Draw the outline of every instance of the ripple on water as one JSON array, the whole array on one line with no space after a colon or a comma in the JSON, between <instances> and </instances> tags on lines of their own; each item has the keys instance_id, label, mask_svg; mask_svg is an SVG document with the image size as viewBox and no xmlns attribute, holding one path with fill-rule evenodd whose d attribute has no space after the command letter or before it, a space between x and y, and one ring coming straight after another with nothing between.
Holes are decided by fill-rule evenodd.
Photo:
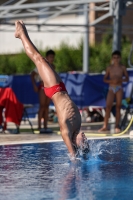
<instances>
[{"instance_id":1,"label":"ripple on water","mask_svg":"<svg viewBox=\"0 0 133 200\"><path fill-rule=\"evenodd\" d=\"M6 200L10 199L17 200L33 200L52 199L56 200L63 199L76 199L86 200L86 197L90 197L90 199L102 200L103 199L117 199L121 200L123 196L125 200L130 199L133 189L133 140L127 139L108 139L104 140L90 140L89 142L90 150L87 161L81 157L76 163L71 163L67 155L67 149L63 142L39 144L0 146L0 180L1 184L0 191L0 200Z\"/></svg>"}]
</instances>

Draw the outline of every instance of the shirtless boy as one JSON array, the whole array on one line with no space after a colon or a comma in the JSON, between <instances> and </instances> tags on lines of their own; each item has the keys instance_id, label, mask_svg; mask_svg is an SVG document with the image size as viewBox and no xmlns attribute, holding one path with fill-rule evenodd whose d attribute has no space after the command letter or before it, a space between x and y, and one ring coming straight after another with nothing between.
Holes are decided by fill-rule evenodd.
<instances>
[{"instance_id":1,"label":"shirtless boy","mask_svg":"<svg viewBox=\"0 0 133 200\"><path fill-rule=\"evenodd\" d=\"M120 118L120 112L122 99L123 95L123 91L122 84L124 82L128 82L129 78L128 79L128 74L125 66L124 66L120 63L121 57L121 53L118 51L114 51L112 54L112 65L108 66L106 70L106 72L104 78L104 82L109 84L109 90L107 95L106 104L106 112L104 120L104 124L102 128L99 131L99 132L108 130L108 120L110 116L110 114L113 104L115 97L116 99L116 116L115 131L116 133L120 132L119 124Z\"/></svg>"},{"instance_id":2,"label":"shirtless boy","mask_svg":"<svg viewBox=\"0 0 133 200\"><path fill-rule=\"evenodd\" d=\"M64 84L59 76L55 71L53 67L49 64L47 60L43 58L37 49L31 41L23 21L16 21L15 23L16 29L15 33L15 37L21 39L23 45L26 53L29 58L33 61L38 70L40 76L43 81L45 94L50 98L51 98L55 106L56 112L57 112L58 120L62 137L68 149L71 160L75 160L77 152L77 148L82 148L83 152L85 151L89 151L89 148L86 142L86 138L83 132L80 132L81 122L81 117L78 108L70 98L67 92Z\"/></svg>"},{"instance_id":3,"label":"shirtless boy","mask_svg":"<svg viewBox=\"0 0 133 200\"><path fill-rule=\"evenodd\" d=\"M48 116L49 106L50 102L50 98L47 97L44 92L44 86L43 81L42 81L40 76L39 76L37 68L35 67L33 71L31 73L31 78L34 90L36 92L39 94L39 103L38 120L38 129L39 129L41 133L47 133L51 132L51 130L47 128ZM55 52L52 50L48 50L46 53L46 59L53 68L55 69L55 67L53 63L54 61L55 56ZM44 118L44 122L43 123L44 129L41 128L41 124L42 118ZM36 82L38 82L38 88Z\"/></svg>"}]
</instances>

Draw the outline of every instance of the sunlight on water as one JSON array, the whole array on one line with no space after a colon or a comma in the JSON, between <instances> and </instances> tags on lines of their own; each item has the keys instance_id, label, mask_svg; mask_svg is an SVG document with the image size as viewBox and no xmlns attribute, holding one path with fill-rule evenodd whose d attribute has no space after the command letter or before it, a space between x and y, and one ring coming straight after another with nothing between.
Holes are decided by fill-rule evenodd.
<instances>
[{"instance_id":1,"label":"sunlight on water","mask_svg":"<svg viewBox=\"0 0 133 200\"><path fill-rule=\"evenodd\" d=\"M67 155L67 149L63 142L39 144L13 145L0 146L0 200L64 200L68 199L83 200L101 200L105 199L112 200L129 200L133 192L133 140L129 139L108 139L104 140L89 140L90 151L87 160L83 159L80 155L80 159L75 162L70 162L69 158Z\"/></svg>"}]
</instances>

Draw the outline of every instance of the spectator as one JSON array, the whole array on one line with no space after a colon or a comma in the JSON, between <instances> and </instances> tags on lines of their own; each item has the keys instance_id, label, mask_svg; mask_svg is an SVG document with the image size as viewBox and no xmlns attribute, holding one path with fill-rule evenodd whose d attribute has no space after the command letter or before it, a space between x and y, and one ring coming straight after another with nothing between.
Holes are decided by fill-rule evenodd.
<instances>
[{"instance_id":1,"label":"spectator","mask_svg":"<svg viewBox=\"0 0 133 200\"><path fill-rule=\"evenodd\" d=\"M46 133L51 132L51 130L47 128L48 118L49 106L50 102L50 98L47 97L44 92L44 86L43 81L42 81L40 76L39 75L37 68L35 68L31 73L31 78L33 86L35 92L38 92L39 96L39 103L38 120L38 129L39 129L41 133L46 132ZM55 52L52 50L48 50L46 53L46 59L55 70L55 67L53 63L54 61L55 56ZM43 118L43 124L44 128L43 130L41 126L42 120ZM36 83L38 83L38 87L37 85Z\"/></svg>"},{"instance_id":2,"label":"spectator","mask_svg":"<svg viewBox=\"0 0 133 200\"><path fill-rule=\"evenodd\" d=\"M117 133L121 132L120 131L119 123L120 119L120 112L122 100L123 95L123 91L122 84L123 82L127 82L129 80L127 71L125 66L122 65L120 61L121 61L121 53L118 51L114 51L112 54L112 63L111 65L107 67L106 72L104 78L104 82L109 84L109 88L106 101L106 112L104 120L104 124L102 128L99 131L99 132L108 130L108 120L110 116L110 114L113 104L115 97L116 99L116 114L115 131Z\"/></svg>"}]
</instances>

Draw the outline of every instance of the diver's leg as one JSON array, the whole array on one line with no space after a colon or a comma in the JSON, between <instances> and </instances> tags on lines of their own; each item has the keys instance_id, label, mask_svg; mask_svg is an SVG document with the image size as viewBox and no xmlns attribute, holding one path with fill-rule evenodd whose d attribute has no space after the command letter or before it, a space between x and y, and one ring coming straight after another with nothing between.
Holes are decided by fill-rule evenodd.
<instances>
[{"instance_id":1,"label":"diver's leg","mask_svg":"<svg viewBox=\"0 0 133 200\"><path fill-rule=\"evenodd\" d=\"M45 87L50 87L56 84L57 84L57 79L60 79L58 75L58 78L57 75L54 71L45 60L41 55L30 39L28 35L28 33L24 24L22 21L16 21L15 23L16 29L15 33L15 37L20 38L22 42L26 53L29 58L33 61L37 68L40 76L43 81Z\"/></svg>"}]
</instances>

